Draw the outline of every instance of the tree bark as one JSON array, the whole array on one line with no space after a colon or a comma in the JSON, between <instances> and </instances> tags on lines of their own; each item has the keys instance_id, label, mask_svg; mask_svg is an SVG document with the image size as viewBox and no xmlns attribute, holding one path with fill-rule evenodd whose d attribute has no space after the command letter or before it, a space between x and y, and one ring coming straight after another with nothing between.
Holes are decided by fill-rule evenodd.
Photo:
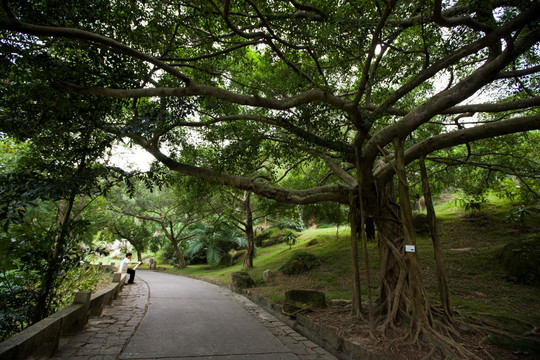
<instances>
[{"instance_id":1,"label":"tree bark","mask_svg":"<svg viewBox=\"0 0 540 360\"><path fill-rule=\"evenodd\" d=\"M254 242L253 219L253 214L250 201L251 196L251 192L247 192L244 206L246 214L245 231L247 238L247 247L243 263L243 270L247 270L253 268L254 246Z\"/></svg>"},{"instance_id":2,"label":"tree bark","mask_svg":"<svg viewBox=\"0 0 540 360\"><path fill-rule=\"evenodd\" d=\"M422 283L420 264L417 257L407 181L405 175L405 166L403 156L403 142L396 139L394 143L395 147L396 166L399 200L399 205L393 201L395 196L392 183L378 184L378 196L379 200L378 209L375 219L378 231L378 236L381 252L381 265L382 283L380 291L380 298L382 313L386 315L386 319L380 326L379 331L384 332L400 323L409 325L411 336L418 336L424 329L432 327L432 317L426 293ZM406 252L406 245L414 246L415 252Z\"/></svg>"},{"instance_id":3,"label":"tree bark","mask_svg":"<svg viewBox=\"0 0 540 360\"><path fill-rule=\"evenodd\" d=\"M68 235L68 229L76 195L74 193L68 200L62 199L59 203L59 211L57 223L58 228L53 251L49 260L45 273L43 277L43 281L35 310L31 320L32 324L48 316L51 309L51 303L54 296L54 284L57 278L57 274L60 268L60 258L64 255L66 244L66 239Z\"/></svg>"},{"instance_id":4,"label":"tree bark","mask_svg":"<svg viewBox=\"0 0 540 360\"><path fill-rule=\"evenodd\" d=\"M407 267L408 275L408 284L410 300L410 304L412 311L411 328L417 331L422 330L432 324L429 318L431 318L430 308L426 293L422 282L420 266L416 250L416 243L413 225L408 183L406 178L404 154L404 140L395 140L394 142L396 157L396 170L398 181L401 221L404 231L404 245L412 247L412 250L405 249L405 263Z\"/></svg>"},{"instance_id":5,"label":"tree bark","mask_svg":"<svg viewBox=\"0 0 540 360\"><path fill-rule=\"evenodd\" d=\"M351 226L351 260L353 280L352 303L351 315L360 316L362 313L361 299L360 274L359 272L358 237L359 226L358 217L359 219L357 201L358 203L358 192L356 191L350 195L350 206L349 219Z\"/></svg>"},{"instance_id":6,"label":"tree bark","mask_svg":"<svg viewBox=\"0 0 540 360\"><path fill-rule=\"evenodd\" d=\"M368 237L366 219L368 218L365 213L364 208L363 202L364 198L360 189L359 197L363 200L360 204L361 228L361 237L363 246L365 267L366 269L366 283L368 295L368 305L369 317L370 329L373 333L375 331L375 327L373 306L373 302L371 288L370 264L367 244L368 242Z\"/></svg>"},{"instance_id":7,"label":"tree bark","mask_svg":"<svg viewBox=\"0 0 540 360\"><path fill-rule=\"evenodd\" d=\"M171 240L171 243L173 247L177 257L178 261L177 268L186 268L187 266L187 264L183 255L177 243L173 240Z\"/></svg>"},{"instance_id":8,"label":"tree bark","mask_svg":"<svg viewBox=\"0 0 540 360\"><path fill-rule=\"evenodd\" d=\"M440 241L438 233L436 217L433 205L427 172L425 165L425 158L421 157L419 162L425 202L433 245L436 268L439 286L439 291L442 308L446 319L449 323L453 323L453 315L454 313L451 300L448 279L445 270L443 257L440 245Z\"/></svg>"},{"instance_id":9,"label":"tree bark","mask_svg":"<svg viewBox=\"0 0 540 360\"><path fill-rule=\"evenodd\" d=\"M540 115L532 115L487 124L448 132L431 137L408 148L405 152L405 163L408 164L417 159L421 156L425 156L435 151L479 140L505 135L533 130L540 129ZM393 159L374 169L374 175L378 181L383 182L390 181L391 177L395 174L394 163Z\"/></svg>"}]
</instances>

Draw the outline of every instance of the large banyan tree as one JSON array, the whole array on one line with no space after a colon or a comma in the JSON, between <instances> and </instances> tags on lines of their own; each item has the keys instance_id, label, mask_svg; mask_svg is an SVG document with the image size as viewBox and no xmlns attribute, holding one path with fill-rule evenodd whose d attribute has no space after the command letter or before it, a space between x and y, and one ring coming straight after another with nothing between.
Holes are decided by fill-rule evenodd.
<instances>
[{"instance_id":1,"label":"large banyan tree","mask_svg":"<svg viewBox=\"0 0 540 360\"><path fill-rule=\"evenodd\" d=\"M57 121L71 121L63 115L73 101L110 108L110 115L94 119L95 127L142 146L163 165L182 174L245 190L282 202L306 205L329 200L350 206L355 312L361 314L358 242L374 227L381 250L382 262L380 291L371 315L373 331L383 332L404 324L411 339L425 338L450 351L466 353L442 334L423 287L417 254L405 251L407 245L415 245L407 173L410 163L421 164L425 194L429 196L428 165L453 155L448 149L481 140L540 130L538 83L540 47L539 2L534 0L428 1L371 0L103 0L35 1L3 0L0 9L3 131L22 135ZM303 188L285 188L277 182L289 169L305 162L319 164L324 182L307 183ZM445 324L451 324L453 315L436 236L434 241ZM271 163L282 171L268 171L262 176L240 177L261 168L261 162Z\"/></svg>"}]
</instances>

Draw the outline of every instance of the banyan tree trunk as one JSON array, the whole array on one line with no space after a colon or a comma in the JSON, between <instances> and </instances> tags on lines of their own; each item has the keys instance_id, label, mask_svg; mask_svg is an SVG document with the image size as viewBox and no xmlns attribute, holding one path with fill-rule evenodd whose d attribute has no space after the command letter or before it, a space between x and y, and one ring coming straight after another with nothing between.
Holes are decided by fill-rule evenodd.
<instances>
[{"instance_id":1,"label":"banyan tree trunk","mask_svg":"<svg viewBox=\"0 0 540 360\"><path fill-rule=\"evenodd\" d=\"M446 319L449 323L453 323L453 309L451 301L448 279L446 275L437 227L436 217L433 205L424 157L421 157L419 162L426 208L427 212L427 217L429 222L436 264L436 268L438 280L440 297L443 312Z\"/></svg>"},{"instance_id":2,"label":"banyan tree trunk","mask_svg":"<svg viewBox=\"0 0 540 360\"><path fill-rule=\"evenodd\" d=\"M383 331L400 323L409 324L409 329L416 335L426 327L430 327L432 322L429 304L422 281L420 265L417 257L408 188L403 157L403 145L402 141L396 141L394 145L396 150L396 166L399 200L399 206L394 200L393 186L389 184L383 187L379 186L379 196L378 213L375 219L379 231L378 236L381 250L382 282L380 298L386 318L379 329Z\"/></svg>"}]
</instances>

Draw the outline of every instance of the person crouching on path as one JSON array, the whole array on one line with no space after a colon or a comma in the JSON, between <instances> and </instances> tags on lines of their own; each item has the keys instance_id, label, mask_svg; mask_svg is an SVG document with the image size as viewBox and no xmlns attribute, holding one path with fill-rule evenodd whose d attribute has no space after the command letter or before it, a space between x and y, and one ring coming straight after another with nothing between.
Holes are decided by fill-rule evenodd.
<instances>
[{"instance_id":1,"label":"person crouching on path","mask_svg":"<svg viewBox=\"0 0 540 360\"><path fill-rule=\"evenodd\" d=\"M130 277L129 276L128 284L132 284L134 283L135 271L134 269L128 267L130 263L131 264L135 264L137 262L131 262L132 253L128 252L125 258L121 261L119 269L119 272L124 272L125 268Z\"/></svg>"}]
</instances>

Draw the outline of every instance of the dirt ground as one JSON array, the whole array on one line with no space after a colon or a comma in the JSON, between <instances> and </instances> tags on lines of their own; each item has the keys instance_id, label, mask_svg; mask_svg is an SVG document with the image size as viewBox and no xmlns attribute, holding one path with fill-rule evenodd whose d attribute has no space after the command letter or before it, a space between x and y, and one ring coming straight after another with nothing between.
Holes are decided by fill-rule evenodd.
<instances>
[{"instance_id":1,"label":"dirt ground","mask_svg":"<svg viewBox=\"0 0 540 360\"><path fill-rule=\"evenodd\" d=\"M375 353L388 355L392 360L408 360L425 359L442 360L446 358L439 352L430 353L430 349L425 346L420 346L407 340L400 342L393 343L393 340L400 338L404 334L394 333L389 333L384 336L379 335L371 336L369 332L369 328L368 321L364 321L350 315L350 309L341 307L333 307L331 306L326 309L313 312L305 315L320 325L330 328L347 340ZM452 335L452 339L480 358L488 360L497 359L520 360L526 360L536 358L531 354L515 353L511 351L498 348L492 345L483 344L482 340L487 334L475 332L468 328L466 332L459 332L460 336Z\"/></svg>"}]
</instances>

